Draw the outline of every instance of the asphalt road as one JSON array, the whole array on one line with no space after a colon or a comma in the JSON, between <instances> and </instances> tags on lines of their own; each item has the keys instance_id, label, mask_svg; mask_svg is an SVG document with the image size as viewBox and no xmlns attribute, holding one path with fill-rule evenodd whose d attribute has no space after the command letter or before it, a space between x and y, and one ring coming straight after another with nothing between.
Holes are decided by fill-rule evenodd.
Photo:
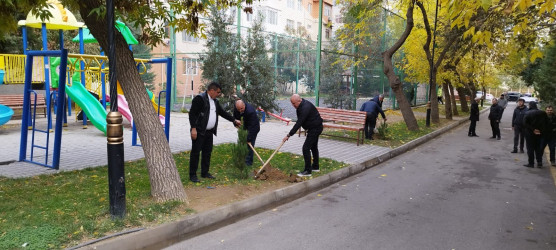
<instances>
[{"instance_id":1,"label":"asphalt road","mask_svg":"<svg viewBox=\"0 0 556 250\"><path fill-rule=\"evenodd\" d=\"M490 127L485 113L478 124L479 138L467 137L467 125L462 126L434 140L351 178L295 201L208 233L175 244L167 249L556 249L556 189L548 167L531 169L522 166L526 161L526 154L510 154L513 145L510 118L515 104L511 103L504 114L501 141L490 139Z\"/></svg>"}]
</instances>

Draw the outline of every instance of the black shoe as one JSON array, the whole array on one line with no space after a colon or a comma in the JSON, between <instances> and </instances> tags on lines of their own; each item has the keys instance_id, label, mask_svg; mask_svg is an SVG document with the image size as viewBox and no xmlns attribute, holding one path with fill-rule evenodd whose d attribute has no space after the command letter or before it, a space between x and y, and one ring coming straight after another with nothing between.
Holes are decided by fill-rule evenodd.
<instances>
[{"instance_id":1,"label":"black shoe","mask_svg":"<svg viewBox=\"0 0 556 250\"><path fill-rule=\"evenodd\" d=\"M311 172L305 170L305 171L298 173L297 176L302 177L308 177L312 176Z\"/></svg>"},{"instance_id":2,"label":"black shoe","mask_svg":"<svg viewBox=\"0 0 556 250\"><path fill-rule=\"evenodd\" d=\"M524 153L524 150L522 149L520 149L520 153Z\"/></svg>"},{"instance_id":3,"label":"black shoe","mask_svg":"<svg viewBox=\"0 0 556 250\"><path fill-rule=\"evenodd\" d=\"M200 183L200 181L197 176L191 176L190 179L190 181L196 183Z\"/></svg>"},{"instance_id":4,"label":"black shoe","mask_svg":"<svg viewBox=\"0 0 556 250\"><path fill-rule=\"evenodd\" d=\"M551 161L551 165L554 166L556 166L556 161Z\"/></svg>"},{"instance_id":5,"label":"black shoe","mask_svg":"<svg viewBox=\"0 0 556 250\"><path fill-rule=\"evenodd\" d=\"M202 178L214 179L216 178L209 173L205 174L207 175L201 175Z\"/></svg>"},{"instance_id":6,"label":"black shoe","mask_svg":"<svg viewBox=\"0 0 556 250\"><path fill-rule=\"evenodd\" d=\"M518 152L517 149L513 149L515 150L511 151L511 153L517 153Z\"/></svg>"},{"instance_id":7,"label":"black shoe","mask_svg":"<svg viewBox=\"0 0 556 250\"><path fill-rule=\"evenodd\" d=\"M522 165L529 168L534 168L534 166L529 164L524 164L526 165Z\"/></svg>"},{"instance_id":8,"label":"black shoe","mask_svg":"<svg viewBox=\"0 0 556 250\"><path fill-rule=\"evenodd\" d=\"M499 136L498 135L497 140L501 140L501 137Z\"/></svg>"},{"instance_id":9,"label":"black shoe","mask_svg":"<svg viewBox=\"0 0 556 250\"><path fill-rule=\"evenodd\" d=\"M543 166L543 164L542 163L538 163L537 166L538 168L542 168Z\"/></svg>"},{"instance_id":10,"label":"black shoe","mask_svg":"<svg viewBox=\"0 0 556 250\"><path fill-rule=\"evenodd\" d=\"M495 139L497 137L493 136L491 137L489 138L491 139Z\"/></svg>"},{"instance_id":11,"label":"black shoe","mask_svg":"<svg viewBox=\"0 0 556 250\"><path fill-rule=\"evenodd\" d=\"M480 137L478 135L474 134L471 136L476 137Z\"/></svg>"},{"instance_id":12,"label":"black shoe","mask_svg":"<svg viewBox=\"0 0 556 250\"><path fill-rule=\"evenodd\" d=\"M312 168L312 172L320 172L320 168Z\"/></svg>"}]
</instances>

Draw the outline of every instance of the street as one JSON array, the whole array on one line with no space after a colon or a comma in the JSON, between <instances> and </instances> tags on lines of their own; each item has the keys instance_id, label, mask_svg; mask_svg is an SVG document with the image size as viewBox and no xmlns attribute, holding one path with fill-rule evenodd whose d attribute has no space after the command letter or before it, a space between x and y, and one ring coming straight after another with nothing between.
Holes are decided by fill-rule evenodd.
<instances>
[{"instance_id":1,"label":"street","mask_svg":"<svg viewBox=\"0 0 556 250\"><path fill-rule=\"evenodd\" d=\"M468 123L412 150L353 177L302 198L208 233L174 244L166 249L556 249L556 190L547 161L543 169L523 167L527 160L526 154L510 154L514 140L510 121L515 105L512 101L506 110L501 124L502 140L488 139L491 135L487 112L481 115L481 120L477 125L478 137L467 137Z\"/></svg>"}]
</instances>

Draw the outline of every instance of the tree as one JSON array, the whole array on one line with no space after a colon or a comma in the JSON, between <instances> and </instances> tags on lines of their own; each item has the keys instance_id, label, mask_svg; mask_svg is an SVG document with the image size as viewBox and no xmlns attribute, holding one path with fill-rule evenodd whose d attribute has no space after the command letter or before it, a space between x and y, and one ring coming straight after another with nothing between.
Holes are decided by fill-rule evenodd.
<instances>
[{"instance_id":1,"label":"tree","mask_svg":"<svg viewBox=\"0 0 556 250\"><path fill-rule=\"evenodd\" d=\"M522 76L525 79L529 86L534 86L539 98L544 102L552 104L556 104L556 84L555 86L556 78L556 32L552 34L552 39L548 46L545 49L544 53L544 58L536 60L532 63L523 71Z\"/></svg>"},{"instance_id":2,"label":"tree","mask_svg":"<svg viewBox=\"0 0 556 250\"><path fill-rule=\"evenodd\" d=\"M395 53L399 50L406 40L414 26L413 16L413 12L416 0L412 0L403 3L406 8L406 24L403 32L392 46L384 50L381 54L384 66L383 72L387 78L391 88L395 95L405 122L409 130L418 130L419 128L411 107L404 94L403 85L398 75L394 72L393 57ZM376 35L371 33L368 24L373 23L377 15L383 14L380 7L381 1L350 0L345 2L347 10L352 17L353 22L346 23L338 30L339 38L344 48L348 48L350 44L357 46L364 44L370 37ZM364 64L363 60L356 58L352 61L347 64L355 65ZM368 59L370 55L364 55L359 58Z\"/></svg>"},{"instance_id":3,"label":"tree","mask_svg":"<svg viewBox=\"0 0 556 250\"><path fill-rule=\"evenodd\" d=\"M340 56L335 50L340 47L339 43L340 42L333 38L328 46L329 53L324 53L322 58L321 65L322 76L321 81L321 86L322 93L326 94L324 101L325 104L329 104L332 108L349 109L353 109L352 105L353 103L353 97L350 92L350 88L344 84L343 77L344 70L340 62Z\"/></svg>"}]
</instances>

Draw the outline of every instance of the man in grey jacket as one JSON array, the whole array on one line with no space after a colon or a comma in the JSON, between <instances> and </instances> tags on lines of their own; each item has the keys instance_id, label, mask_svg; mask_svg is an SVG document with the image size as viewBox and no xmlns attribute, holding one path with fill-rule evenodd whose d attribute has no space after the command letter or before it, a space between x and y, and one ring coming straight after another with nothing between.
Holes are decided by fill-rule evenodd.
<instances>
[{"instance_id":1,"label":"man in grey jacket","mask_svg":"<svg viewBox=\"0 0 556 250\"><path fill-rule=\"evenodd\" d=\"M505 96L506 95L502 93L500 97L500 99L498 99L498 104L502 109L501 118L502 116L504 111L507 106L508 102Z\"/></svg>"},{"instance_id":2,"label":"man in grey jacket","mask_svg":"<svg viewBox=\"0 0 556 250\"><path fill-rule=\"evenodd\" d=\"M523 123L526 112L529 110L524 104L524 99L520 98L518 101L518 104L514 111L512 119L512 129L514 132L514 144L513 151L510 152L512 153L516 153L518 152L517 148L519 143L520 148L520 152L523 153L524 151L525 138L524 129Z\"/></svg>"}]
</instances>

